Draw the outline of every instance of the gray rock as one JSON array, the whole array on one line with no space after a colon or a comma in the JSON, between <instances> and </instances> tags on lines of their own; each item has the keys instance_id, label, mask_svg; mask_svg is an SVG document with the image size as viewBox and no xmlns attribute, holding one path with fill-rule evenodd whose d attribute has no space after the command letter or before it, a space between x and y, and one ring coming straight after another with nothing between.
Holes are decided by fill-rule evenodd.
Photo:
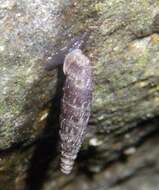
<instances>
[{"instance_id":1,"label":"gray rock","mask_svg":"<svg viewBox=\"0 0 159 190\"><path fill-rule=\"evenodd\" d=\"M159 95L159 54L158 15L159 5L157 0L114 0L98 2L89 0L81 1L27 0L1 0L0 7L0 86L1 90L0 97L0 149L2 150L0 162L0 171L4 174L0 178L2 189L8 190L12 189L21 190L25 187L36 190L67 189L99 190L110 189L130 189L134 190L144 188L148 190L153 190L158 184L158 151L156 146L158 142L157 134L158 129ZM59 100L61 96L63 77L60 68L47 73L44 69L47 62L53 59L54 55L61 55L62 48L67 46L74 37L82 34L87 31L89 35L83 51L91 60L94 73L94 85L92 111L87 138L78 157L73 173L67 177L63 176L58 170L57 146L58 142L58 128ZM59 60L62 56L57 56Z\"/></svg>"},{"instance_id":2,"label":"gray rock","mask_svg":"<svg viewBox=\"0 0 159 190\"><path fill-rule=\"evenodd\" d=\"M2 1L0 7L0 58L0 86L1 90L0 97L0 121L1 125L0 132L1 136L0 143L0 149L4 149L23 141L32 141L42 129L44 124L43 121L47 113L47 109L43 107L51 98L55 92L56 76L55 72L50 75L46 75L44 71L44 56L46 58L50 55L55 53L55 42L60 29L61 15L62 6L56 1L20 1L9 0L5 1Z\"/></svg>"}]
</instances>

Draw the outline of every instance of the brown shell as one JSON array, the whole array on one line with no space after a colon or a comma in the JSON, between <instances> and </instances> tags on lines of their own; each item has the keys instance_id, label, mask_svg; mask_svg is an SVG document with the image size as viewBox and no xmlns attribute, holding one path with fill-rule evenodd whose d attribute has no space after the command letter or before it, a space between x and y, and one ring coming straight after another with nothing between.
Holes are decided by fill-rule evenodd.
<instances>
[{"instance_id":1,"label":"brown shell","mask_svg":"<svg viewBox=\"0 0 159 190\"><path fill-rule=\"evenodd\" d=\"M61 161L60 165L61 167L61 171L66 174L69 174L71 171L76 157L84 138L88 122L90 115L90 107L92 96L92 80L91 67L89 59L84 55L80 49L76 49L69 53L66 57L64 63L63 69L66 76L65 84L63 90L63 97L61 105L60 125L60 139Z\"/></svg>"}]
</instances>

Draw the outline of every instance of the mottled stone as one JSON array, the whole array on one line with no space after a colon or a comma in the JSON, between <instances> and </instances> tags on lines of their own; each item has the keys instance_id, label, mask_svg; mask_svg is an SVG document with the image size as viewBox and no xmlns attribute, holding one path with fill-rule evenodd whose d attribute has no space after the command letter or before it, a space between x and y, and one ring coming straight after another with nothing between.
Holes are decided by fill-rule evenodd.
<instances>
[{"instance_id":1,"label":"mottled stone","mask_svg":"<svg viewBox=\"0 0 159 190\"><path fill-rule=\"evenodd\" d=\"M105 0L101 1L81 0L64 0L60 1L48 0L25 1L21 0L9 0L0 2L0 86L1 90L0 97L0 147L6 153L1 155L2 166L0 172L1 189L11 190L15 184L21 190L25 183L34 190L69 189L99 189L131 189L135 190L139 187L151 190L158 186L158 151L157 147L158 141L159 85L159 51L158 18L159 4L158 0ZM56 151L58 136L56 132L58 128L59 105L55 96L60 99L63 79L60 68L49 73L43 70L44 65L66 46L75 37L84 32L89 32L89 37L83 50L84 54L88 56L91 61L94 74L94 86L91 117L89 124L90 129L71 175L67 177L61 175L58 171L59 167L55 159L58 154ZM41 139L33 145L34 149L28 147L17 153L17 149L22 147L22 143L30 145L37 138ZM53 103L50 109L50 99ZM5 150L11 146L12 150Z\"/></svg>"},{"instance_id":2,"label":"mottled stone","mask_svg":"<svg viewBox=\"0 0 159 190\"><path fill-rule=\"evenodd\" d=\"M42 130L44 123L41 125L42 121L39 121L38 116L45 110L44 106L55 92L54 88L56 81L56 77L47 76L43 69L44 65L43 57L49 52L54 53L56 48L53 48L53 44L55 44L57 33L59 32L60 24L60 15L61 5L56 1L44 1L40 0L35 2L31 1L18 1L9 0L5 1L2 1L0 7L0 54L0 86L1 90L0 97L0 122L1 126L0 131L1 138L0 139L0 149L4 149L20 142L26 141L30 141L36 137L38 133ZM51 45L52 49L47 48ZM47 89L45 88L47 83Z\"/></svg>"}]
</instances>

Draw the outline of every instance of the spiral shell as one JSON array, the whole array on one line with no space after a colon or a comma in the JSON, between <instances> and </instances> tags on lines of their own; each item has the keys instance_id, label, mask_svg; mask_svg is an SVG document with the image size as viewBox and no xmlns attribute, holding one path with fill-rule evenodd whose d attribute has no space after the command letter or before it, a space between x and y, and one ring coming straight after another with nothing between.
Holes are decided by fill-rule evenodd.
<instances>
[{"instance_id":1,"label":"spiral shell","mask_svg":"<svg viewBox=\"0 0 159 190\"><path fill-rule=\"evenodd\" d=\"M45 61L48 63L45 66L45 70L48 71L50 71L54 69L59 65L62 65L64 61L66 55L70 52L71 52L76 49L83 49L85 45L89 35L89 32L85 32L83 33L78 36L73 37L66 45L54 54L54 55L49 57L49 60Z\"/></svg>"},{"instance_id":2,"label":"spiral shell","mask_svg":"<svg viewBox=\"0 0 159 190\"><path fill-rule=\"evenodd\" d=\"M60 126L60 148L61 156L60 163L61 171L65 174L69 174L71 171L78 152L85 136L87 126L90 115L90 107L92 96L92 78L91 67L89 59L84 55L80 49L76 49L66 55L64 62L63 70L66 76L65 84L63 90L63 98L61 103Z\"/></svg>"}]
</instances>

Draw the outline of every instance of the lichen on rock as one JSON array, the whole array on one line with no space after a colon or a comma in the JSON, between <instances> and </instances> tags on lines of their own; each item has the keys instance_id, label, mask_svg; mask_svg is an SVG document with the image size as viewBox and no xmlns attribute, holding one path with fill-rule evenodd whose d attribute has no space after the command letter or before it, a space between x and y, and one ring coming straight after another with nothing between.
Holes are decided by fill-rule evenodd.
<instances>
[{"instance_id":1,"label":"lichen on rock","mask_svg":"<svg viewBox=\"0 0 159 190\"><path fill-rule=\"evenodd\" d=\"M0 96L0 149L4 151L10 147L12 153L6 153L1 162L5 167L4 171L14 170L14 174L7 180L12 184L16 184L17 188L22 189L23 183L27 183L36 190L40 188L44 190L57 189L82 189L105 189L131 187L135 189L140 180L145 181L146 189L151 190L157 182L155 172L158 167L158 151L155 146L158 142L157 138L158 132L159 92L159 55L158 51L159 39L158 15L159 5L158 0L105 0L99 1L83 0L79 1L75 0L65 1L45 0L28 1L22 0L2 0L0 7L0 84L1 91ZM57 155L55 150L56 144L55 140L58 136L55 131L51 132L46 123L50 121L50 128L55 130L58 125L58 117L59 105L54 97L61 98L59 87L63 80L60 68L47 73L44 69L44 64L69 43L72 38L84 32L89 32L89 37L83 51L90 58L94 75L94 84L92 110L87 137L78 156L73 173L67 179L58 172L58 164L54 162ZM148 171L153 175L140 174L140 168L143 172ZM21 168L17 167L17 163L13 164L16 159L19 160ZM13 189L11 184L7 190ZM26 156L26 166L23 161ZM149 184L147 175L151 179ZM142 182L139 187L144 186ZM17 149L22 151L17 153ZM130 182L125 182L128 178Z\"/></svg>"}]
</instances>

